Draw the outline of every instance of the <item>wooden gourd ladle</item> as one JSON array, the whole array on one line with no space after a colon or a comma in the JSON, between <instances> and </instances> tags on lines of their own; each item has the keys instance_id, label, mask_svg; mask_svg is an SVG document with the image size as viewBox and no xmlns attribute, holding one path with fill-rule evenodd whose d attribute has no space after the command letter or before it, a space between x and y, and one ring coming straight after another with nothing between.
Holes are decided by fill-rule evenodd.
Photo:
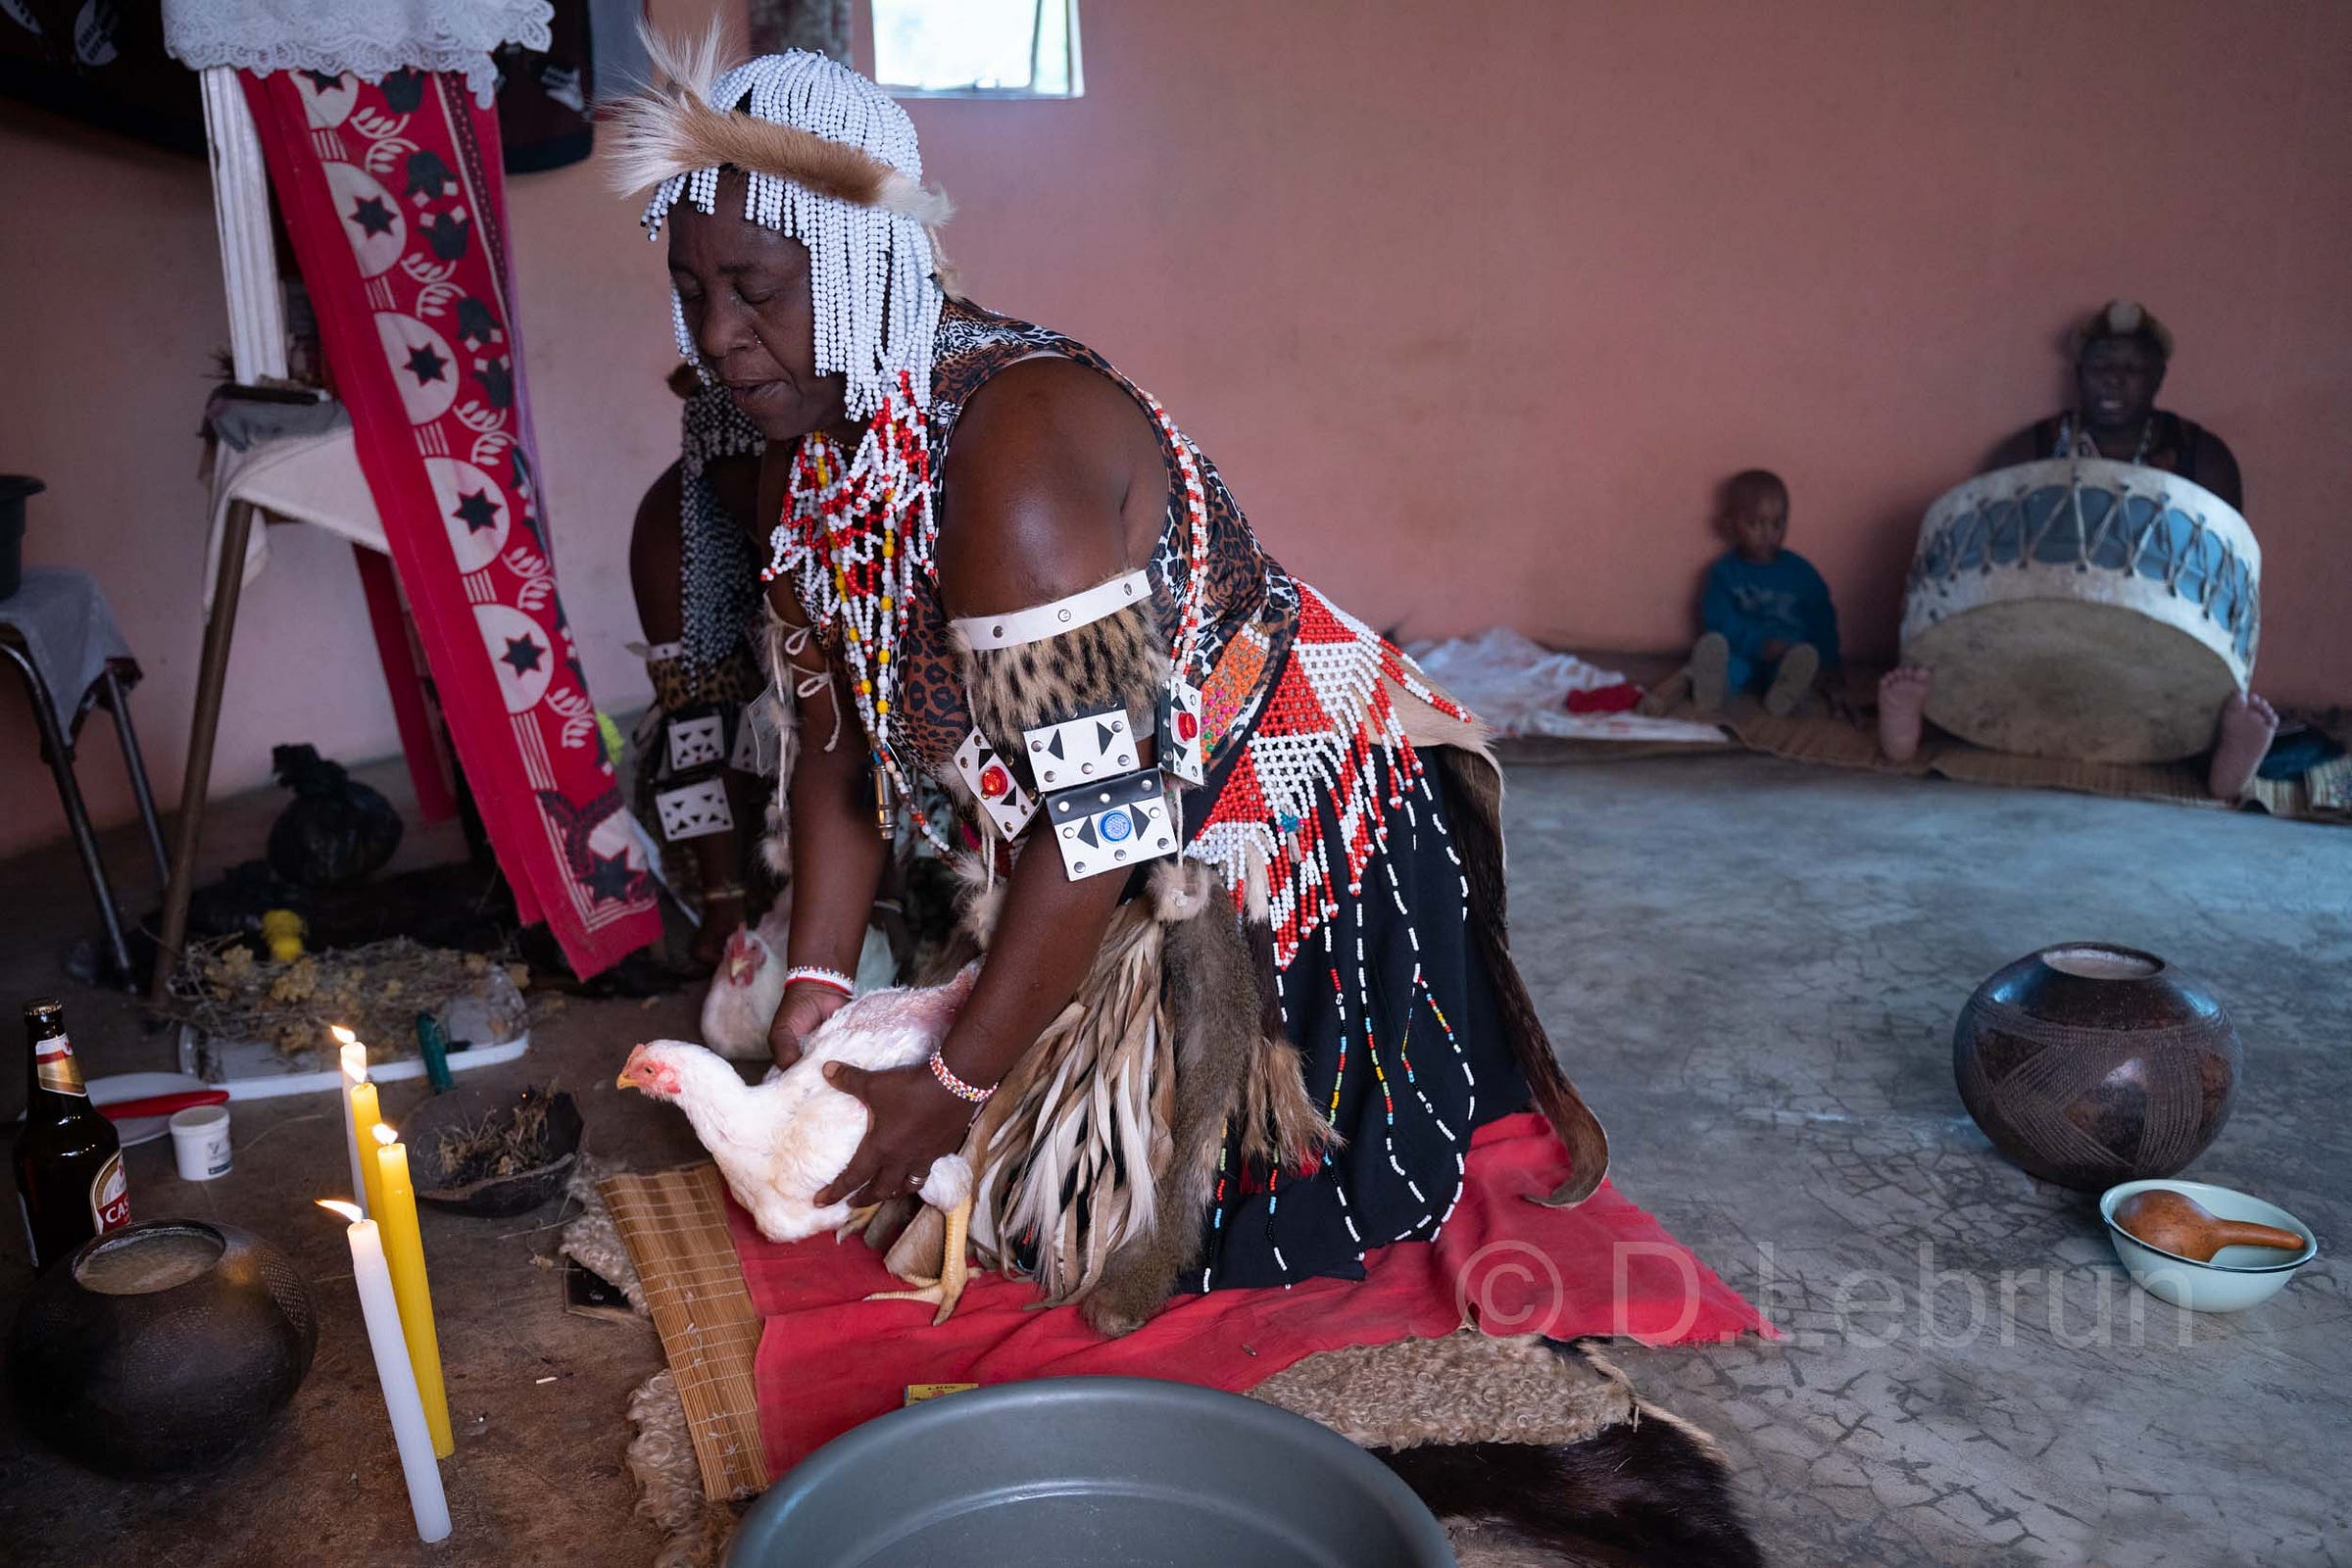
<instances>
[{"instance_id":1,"label":"wooden gourd ladle","mask_svg":"<svg viewBox=\"0 0 2352 1568\"><path fill-rule=\"evenodd\" d=\"M2209 1262L2217 1250L2228 1246L2247 1246L2300 1252L2307 1239L2291 1231L2257 1223L2227 1220L2217 1217L2185 1194L2167 1190L2150 1190L2131 1196L2116 1207L2114 1219L2123 1230L2149 1246L2193 1261Z\"/></svg>"}]
</instances>

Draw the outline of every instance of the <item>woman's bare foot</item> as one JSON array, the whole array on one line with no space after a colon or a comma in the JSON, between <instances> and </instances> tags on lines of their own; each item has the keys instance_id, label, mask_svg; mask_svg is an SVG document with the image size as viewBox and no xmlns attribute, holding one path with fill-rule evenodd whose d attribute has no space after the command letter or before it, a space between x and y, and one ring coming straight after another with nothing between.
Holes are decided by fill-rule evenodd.
<instances>
[{"instance_id":1,"label":"woman's bare foot","mask_svg":"<svg viewBox=\"0 0 2352 1568\"><path fill-rule=\"evenodd\" d=\"M2220 712L2208 779L2209 792L2218 800L2234 803L2244 798L2278 727L2278 716L2270 703L2256 695L2241 692L2225 703Z\"/></svg>"},{"instance_id":2,"label":"woman's bare foot","mask_svg":"<svg viewBox=\"0 0 2352 1568\"><path fill-rule=\"evenodd\" d=\"M1923 738L1924 707L1933 686L1933 671L1920 666L1897 666L1882 678L1879 688L1879 736L1882 752L1890 762L1906 763L1916 756Z\"/></svg>"}]
</instances>

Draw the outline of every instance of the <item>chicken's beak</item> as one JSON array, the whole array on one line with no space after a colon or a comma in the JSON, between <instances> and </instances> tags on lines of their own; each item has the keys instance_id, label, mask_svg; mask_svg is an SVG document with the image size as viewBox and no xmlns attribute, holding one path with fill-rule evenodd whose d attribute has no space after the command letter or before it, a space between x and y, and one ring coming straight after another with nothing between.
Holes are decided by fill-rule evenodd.
<instances>
[{"instance_id":1,"label":"chicken's beak","mask_svg":"<svg viewBox=\"0 0 2352 1568\"><path fill-rule=\"evenodd\" d=\"M643 1064L643 1047L635 1048L615 1079L615 1087L621 1089L642 1088L645 1082L640 1075Z\"/></svg>"}]
</instances>

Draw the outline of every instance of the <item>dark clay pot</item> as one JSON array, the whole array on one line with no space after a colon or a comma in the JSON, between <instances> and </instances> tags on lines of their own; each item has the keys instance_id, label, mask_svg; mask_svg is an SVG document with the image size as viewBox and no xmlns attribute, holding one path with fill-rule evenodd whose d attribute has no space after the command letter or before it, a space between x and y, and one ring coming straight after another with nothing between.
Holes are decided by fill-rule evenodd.
<instances>
[{"instance_id":1,"label":"dark clay pot","mask_svg":"<svg viewBox=\"0 0 2352 1568\"><path fill-rule=\"evenodd\" d=\"M2173 1175L2205 1152L2227 1118L2242 1067L2242 1045L2223 1006L2203 985L2149 954L2104 944L2076 943L2045 949L2000 969L1976 990L1961 1013L1954 1033L1954 1069L1961 1097L1977 1124L2005 1155L2035 1177L2077 1190L2099 1191L2125 1181Z\"/></svg>"},{"instance_id":2,"label":"dark clay pot","mask_svg":"<svg viewBox=\"0 0 2352 1568\"><path fill-rule=\"evenodd\" d=\"M20 1413L32 1432L92 1468L122 1476L149 1476L216 1465L262 1432L292 1396L312 1365L318 1323L307 1284L287 1257L262 1239L227 1224L161 1219L139 1223L90 1242L37 1280L22 1305L11 1336L9 1361Z\"/></svg>"}]
</instances>

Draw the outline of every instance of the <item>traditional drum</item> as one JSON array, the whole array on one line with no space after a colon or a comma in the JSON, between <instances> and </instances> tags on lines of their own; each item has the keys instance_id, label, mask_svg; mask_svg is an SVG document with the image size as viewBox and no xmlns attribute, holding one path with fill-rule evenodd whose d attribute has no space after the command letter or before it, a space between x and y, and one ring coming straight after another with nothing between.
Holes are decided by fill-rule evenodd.
<instances>
[{"instance_id":1,"label":"traditional drum","mask_svg":"<svg viewBox=\"0 0 2352 1568\"><path fill-rule=\"evenodd\" d=\"M2164 470L2104 460L2059 459L2017 466L1974 478L1938 499L1924 518L1907 583L1901 637L1903 661L1935 672L1926 716L1943 729L1982 746L2018 754L2110 762L2153 762L2183 759L2210 747L2221 704L2249 681L2259 635L2260 548L2243 517L2210 491Z\"/></svg>"}]
</instances>

